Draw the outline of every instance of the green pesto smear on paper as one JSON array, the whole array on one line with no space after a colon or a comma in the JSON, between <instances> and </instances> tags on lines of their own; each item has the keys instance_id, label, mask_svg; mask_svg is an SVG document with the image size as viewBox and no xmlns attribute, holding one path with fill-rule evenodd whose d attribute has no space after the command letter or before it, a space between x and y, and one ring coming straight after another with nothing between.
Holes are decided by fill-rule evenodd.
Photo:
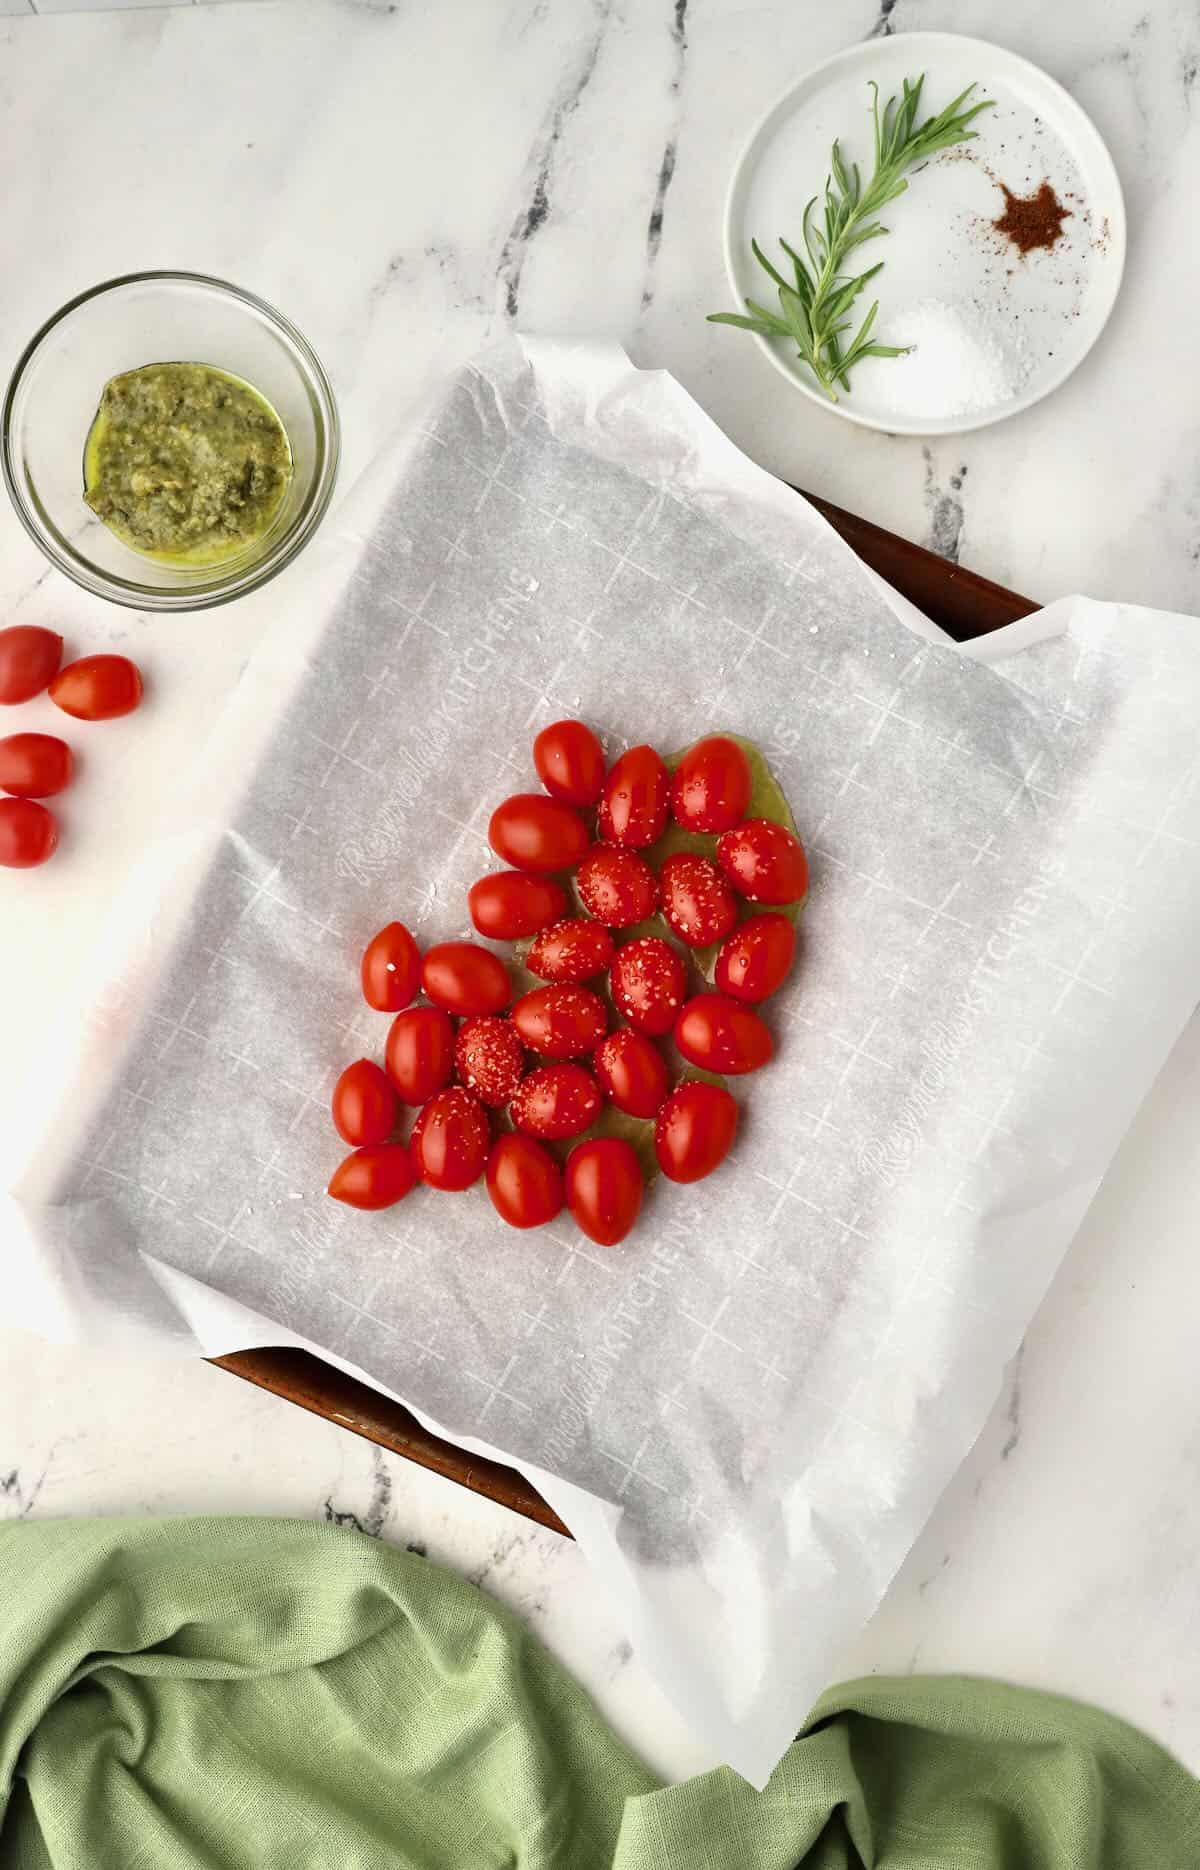
<instances>
[{"instance_id":1,"label":"green pesto smear on paper","mask_svg":"<svg viewBox=\"0 0 1200 1870\"><path fill-rule=\"evenodd\" d=\"M115 376L106 384L86 442L84 461L84 500L120 541L144 556L180 566L208 566L241 556L269 531L280 510L293 474L289 437L277 413L258 391L236 376L207 364L163 361Z\"/></svg>"}]
</instances>

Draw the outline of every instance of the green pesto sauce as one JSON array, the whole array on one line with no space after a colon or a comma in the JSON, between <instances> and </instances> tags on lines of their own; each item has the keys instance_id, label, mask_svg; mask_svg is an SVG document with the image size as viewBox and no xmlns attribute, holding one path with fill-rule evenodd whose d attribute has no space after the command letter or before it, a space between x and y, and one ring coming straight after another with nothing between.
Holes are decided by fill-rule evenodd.
<instances>
[{"instance_id":1,"label":"green pesto sauce","mask_svg":"<svg viewBox=\"0 0 1200 1870\"><path fill-rule=\"evenodd\" d=\"M220 369L199 363L154 363L112 378L106 385L86 443L84 461L84 500L121 541L146 557L177 564L208 565L241 555L267 532L280 509L292 476L292 457L287 434L275 410L251 385Z\"/></svg>"}]
</instances>

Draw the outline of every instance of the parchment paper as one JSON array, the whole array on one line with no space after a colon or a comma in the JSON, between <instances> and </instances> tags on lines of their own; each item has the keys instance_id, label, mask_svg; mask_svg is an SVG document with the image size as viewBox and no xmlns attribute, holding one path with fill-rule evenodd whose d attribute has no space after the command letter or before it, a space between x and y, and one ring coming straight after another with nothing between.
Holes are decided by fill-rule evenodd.
<instances>
[{"instance_id":1,"label":"parchment paper","mask_svg":"<svg viewBox=\"0 0 1200 1870\"><path fill-rule=\"evenodd\" d=\"M626 1604L633 1639L697 1729L751 1780L764 1781L844 1641L868 1616L986 1415L1000 1377L1131 1117L1200 994L1195 737L1200 659L1190 621L1073 601L1019 629L1020 652L991 668L938 642L797 497L744 460L667 375L637 372L612 348L528 342L485 357L412 419L306 564L275 589L278 623L193 772L181 829L155 846L95 962L91 1009L47 1056L58 1111L10 1142L18 1322L124 1342L217 1352L265 1342L308 1342L407 1402L442 1432L516 1460L550 1497ZM740 1087L745 1122L733 1162L693 1189L657 1184L635 1237L606 1253L563 1224L526 1236L502 1227L481 1188L456 1197L420 1193L378 1217L339 1208L322 1190L342 1150L327 1116L333 1080L355 1055L381 1055L388 1022L361 1005L356 962L368 936L395 916L426 942L469 933L465 889L487 867L486 818L503 795L534 785L528 750L537 728L568 712L596 723L612 750L644 739L671 749L721 727L758 741L787 789L814 867L796 980L769 1005L779 1059Z\"/></svg>"}]
</instances>

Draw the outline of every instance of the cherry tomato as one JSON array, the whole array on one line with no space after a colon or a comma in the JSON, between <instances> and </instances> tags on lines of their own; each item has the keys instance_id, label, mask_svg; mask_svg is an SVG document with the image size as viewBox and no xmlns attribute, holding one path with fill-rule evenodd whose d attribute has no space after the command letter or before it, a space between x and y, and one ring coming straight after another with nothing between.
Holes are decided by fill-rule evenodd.
<instances>
[{"instance_id":1,"label":"cherry tomato","mask_svg":"<svg viewBox=\"0 0 1200 1870\"><path fill-rule=\"evenodd\" d=\"M594 920L572 919L559 922L542 931L534 942L526 958L526 964L530 972L542 979L554 982L576 983L588 979L605 970L612 958L613 944L607 929Z\"/></svg>"},{"instance_id":2,"label":"cherry tomato","mask_svg":"<svg viewBox=\"0 0 1200 1870\"><path fill-rule=\"evenodd\" d=\"M650 1038L628 1028L622 1028L602 1039L593 1056L593 1069L602 1090L615 1107L625 1113L640 1118L653 1118L669 1093L666 1062Z\"/></svg>"},{"instance_id":3,"label":"cherry tomato","mask_svg":"<svg viewBox=\"0 0 1200 1870\"><path fill-rule=\"evenodd\" d=\"M799 840L784 827L764 819L752 819L723 834L718 841L717 853L720 866L733 887L749 900L771 904L785 904L800 900L807 894L808 868L805 852Z\"/></svg>"},{"instance_id":4,"label":"cherry tomato","mask_svg":"<svg viewBox=\"0 0 1200 1870\"><path fill-rule=\"evenodd\" d=\"M381 1012L399 1012L411 1003L420 986L421 958L416 942L406 927L399 922L391 922L378 932L364 951L361 967L363 993L368 1005Z\"/></svg>"},{"instance_id":5,"label":"cherry tomato","mask_svg":"<svg viewBox=\"0 0 1200 1870\"><path fill-rule=\"evenodd\" d=\"M721 872L709 859L698 855L678 854L667 858L660 869L659 882L663 915L674 933L690 946L704 946L722 940L736 924L738 912L737 901Z\"/></svg>"},{"instance_id":6,"label":"cherry tomato","mask_svg":"<svg viewBox=\"0 0 1200 1870\"><path fill-rule=\"evenodd\" d=\"M376 1210L387 1208L402 1200L412 1189L418 1179L408 1147L401 1144L369 1144L357 1149L340 1164L328 1186L328 1192L334 1199L357 1209Z\"/></svg>"},{"instance_id":7,"label":"cherry tomato","mask_svg":"<svg viewBox=\"0 0 1200 1870\"><path fill-rule=\"evenodd\" d=\"M418 1177L431 1187L448 1192L462 1191L473 1184L485 1170L491 1139L487 1116L477 1099L463 1087L453 1086L438 1092L423 1108L412 1131L410 1146Z\"/></svg>"},{"instance_id":8,"label":"cherry tomato","mask_svg":"<svg viewBox=\"0 0 1200 1870\"><path fill-rule=\"evenodd\" d=\"M558 1164L544 1145L527 1135L508 1133L497 1138L488 1157L486 1176L488 1193L498 1214L511 1226L524 1229L546 1224L560 1213L564 1201L563 1176Z\"/></svg>"},{"instance_id":9,"label":"cherry tomato","mask_svg":"<svg viewBox=\"0 0 1200 1870\"><path fill-rule=\"evenodd\" d=\"M589 914L608 928L629 927L653 915L658 902L658 882L648 863L634 852L614 845L596 844L588 851L578 866L575 880L580 898Z\"/></svg>"},{"instance_id":10,"label":"cherry tomato","mask_svg":"<svg viewBox=\"0 0 1200 1870\"><path fill-rule=\"evenodd\" d=\"M746 1004L717 993L705 993L692 998L682 1009L674 1029L674 1041L681 1055L691 1064L720 1075L744 1075L767 1064L775 1051L772 1035L759 1016Z\"/></svg>"},{"instance_id":11,"label":"cherry tomato","mask_svg":"<svg viewBox=\"0 0 1200 1870\"><path fill-rule=\"evenodd\" d=\"M52 857L58 842L58 825L52 813L44 806L31 799L21 798L0 798L0 866L14 868L33 868Z\"/></svg>"},{"instance_id":12,"label":"cherry tomato","mask_svg":"<svg viewBox=\"0 0 1200 1870\"><path fill-rule=\"evenodd\" d=\"M531 991L516 1002L511 1011L511 1019L524 1043L532 1050L550 1059L570 1059L592 1050L606 1030L607 1018L604 1004L596 994L585 988L573 985L552 985Z\"/></svg>"},{"instance_id":13,"label":"cherry tomato","mask_svg":"<svg viewBox=\"0 0 1200 1870\"><path fill-rule=\"evenodd\" d=\"M587 1236L601 1246L615 1246L627 1236L639 1218L645 1186L636 1152L628 1140L610 1137L589 1139L576 1146L568 1158L565 1181L567 1205L576 1223Z\"/></svg>"},{"instance_id":14,"label":"cherry tomato","mask_svg":"<svg viewBox=\"0 0 1200 1870\"><path fill-rule=\"evenodd\" d=\"M662 1172L674 1182L691 1183L710 1175L726 1157L735 1139L738 1123L738 1106L728 1090L705 1082L687 1081L676 1087L658 1114L655 1131L655 1153Z\"/></svg>"},{"instance_id":15,"label":"cherry tomato","mask_svg":"<svg viewBox=\"0 0 1200 1870\"><path fill-rule=\"evenodd\" d=\"M487 875L476 882L468 892L468 903L472 921L477 931L489 939L511 941L526 938L563 916L567 909L567 896L561 885L547 877L534 876L519 870L506 870Z\"/></svg>"},{"instance_id":16,"label":"cherry tomato","mask_svg":"<svg viewBox=\"0 0 1200 1870\"><path fill-rule=\"evenodd\" d=\"M607 778L599 809L599 831L604 840L627 848L643 848L654 843L665 829L670 810L671 782L666 766L656 751L647 745L640 745L629 750L616 761Z\"/></svg>"},{"instance_id":17,"label":"cherry tomato","mask_svg":"<svg viewBox=\"0 0 1200 1870\"><path fill-rule=\"evenodd\" d=\"M584 722L565 719L546 728L536 736L533 748L534 766L545 789L551 796L576 806L592 806L599 800L604 784L605 756L598 738Z\"/></svg>"},{"instance_id":18,"label":"cherry tomato","mask_svg":"<svg viewBox=\"0 0 1200 1870\"><path fill-rule=\"evenodd\" d=\"M448 1015L441 1008L420 1006L400 1012L391 1025L386 1046L386 1069L401 1100L407 1105L423 1105L449 1081L454 1063L455 1034Z\"/></svg>"},{"instance_id":19,"label":"cherry tomato","mask_svg":"<svg viewBox=\"0 0 1200 1870\"><path fill-rule=\"evenodd\" d=\"M29 700L44 691L59 668L63 646L62 636L38 626L16 624L0 631L0 704L11 705Z\"/></svg>"},{"instance_id":20,"label":"cherry tomato","mask_svg":"<svg viewBox=\"0 0 1200 1870\"><path fill-rule=\"evenodd\" d=\"M518 1033L508 1019L494 1016L482 1016L466 1020L459 1030L455 1050L455 1062L459 1080L483 1103L496 1108L508 1103L520 1082L524 1071L525 1055Z\"/></svg>"},{"instance_id":21,"label":"cherry tomato","mask_svg":"<svg viewBox=\"0 0 1200 1870\"><path fill-rule=\"evenodd\" d=\"M590 1073L577 1064L563 1063L539 1068L523 1079L509 1108L516 1127L526 1133L546 1140L576 1136L589 1127L599 1114L602 1104L599 1088Z\"/></svg>"},{"instance_id":22,"label":"cherry tomato","mask_svg":"<svg viewBox=\"0 0 1200 1870\"><path fill-rule=\"evenodd\" d=\"M37 733L20 733L0 739L0 790L20 797L42 798L56 795L66 789L72 781L74 769L73 755L67 743L54 736Z\"/></svg>"},{"instance_id":23,"label":"cherry tomato","mask_svg":"<svg viewBox=\"0 0 1200 1870\"><path fill-rule=\"evenodd\" d=\"M333 1124L343 1139L354 1146L385 1143L392 1134L397 1121L397 1098L395 1090L384 1071L372 1061L362 1058L347 1067L338 1078L332 1097Z\"/></svg>"},{"instance_id":24,"label":"cherry tomato","mask_svg":"<svg viewBox=\"0 0 1200 1870\"><path fill-rule=\"evenodd\" d=\"M691 831L702 833L721 833L734 827L744 819L751 797L752 777L749 762L742 748L730 737L715 735L701 740L684 754L676 767L672 788L672 811L677 822Z\"/></svg>"},{"instance_id":25,"label":"cherry tomato","mask_svg":"<svg viewBox=\"0 0 1200 1870\"><path fill-rule=\"evenodd\" d=\"M612 997L620 1013L639 1032L658 1037L671 1030L685 998L687 982L685 964L676 950L659 937L647 937L632 941L617 951L609 975Z\"/></svg>"},{"instance_id":26,"label":"cherry tomato","mask_svg":"<svg viewBox=\"0 0 1200 1870\"><path fill-rule=\"evenodd\" d=\"M467 941L453 941L435 945L426 952L422 968L422 986L427 998L451 1013L462 1017L497 1013L509 1005L512 997L511 981L503 961L491 951Z\"/></svg>"},{"instance_id":27,"label":"cherry tomato","mask_svg":"<svg viewBox=\"0 0 1200 1870\"><path fill-rule=\"evenodd\" d=\"M141 702L143 694L142 678L136 665L127 658L116 655L94 655L79 659L59 671L49 685L50 699L63 711L75 718L90 722L114 719L132 713Z\"/></svg>"},{"instance_id":28,"label":"cherry tomato","mask_svg":"<svg viewBox=\"0 0 1200 1870\"><path fill-rule=\"evenodd\" d=\"M548 873L572 869L582 856L589 842L586 825L577 811L563 801L538 794L519 794L503 802L491 816L488 835L492 848L503 861L519 870L536 873Z\"/></svg>"},{"instance_id":29,"label":"cherry tomato","mask_svg":"<svg viewBox=\"0 0 1200 1870\"><path fill-rule=\"evenodd\" d=\"M795 925L786 916L764 913L749 918L736 929L723 944L717 958L714 981L721 992L743 1001L758 1002L767 998L781 985L791 968L796 946Z\"/></svg>"}]
</instances>

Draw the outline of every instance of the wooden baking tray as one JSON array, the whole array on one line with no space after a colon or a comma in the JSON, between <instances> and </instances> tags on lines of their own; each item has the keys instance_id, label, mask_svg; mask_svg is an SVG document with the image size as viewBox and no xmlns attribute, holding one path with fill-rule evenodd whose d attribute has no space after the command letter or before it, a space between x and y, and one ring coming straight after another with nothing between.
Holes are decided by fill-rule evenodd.
<instances>
[{"instance_id":1,"label":"wooden baking tray","mask_svg":"<svg viewBox=\"0 0 1200 1870\"><path fill-rule=\"evenodd\" d=\"M213 1359L220 1367L497 1502L569 1538L569 1530L524 1477L503 1464L471 1454L427 1431L407 1409L304 1351L270 1348ZM804 496L850 544L856 554L957 642L989 633L1034 611L1037 604L813 495Z\"/></svg>"}]
</instances>

